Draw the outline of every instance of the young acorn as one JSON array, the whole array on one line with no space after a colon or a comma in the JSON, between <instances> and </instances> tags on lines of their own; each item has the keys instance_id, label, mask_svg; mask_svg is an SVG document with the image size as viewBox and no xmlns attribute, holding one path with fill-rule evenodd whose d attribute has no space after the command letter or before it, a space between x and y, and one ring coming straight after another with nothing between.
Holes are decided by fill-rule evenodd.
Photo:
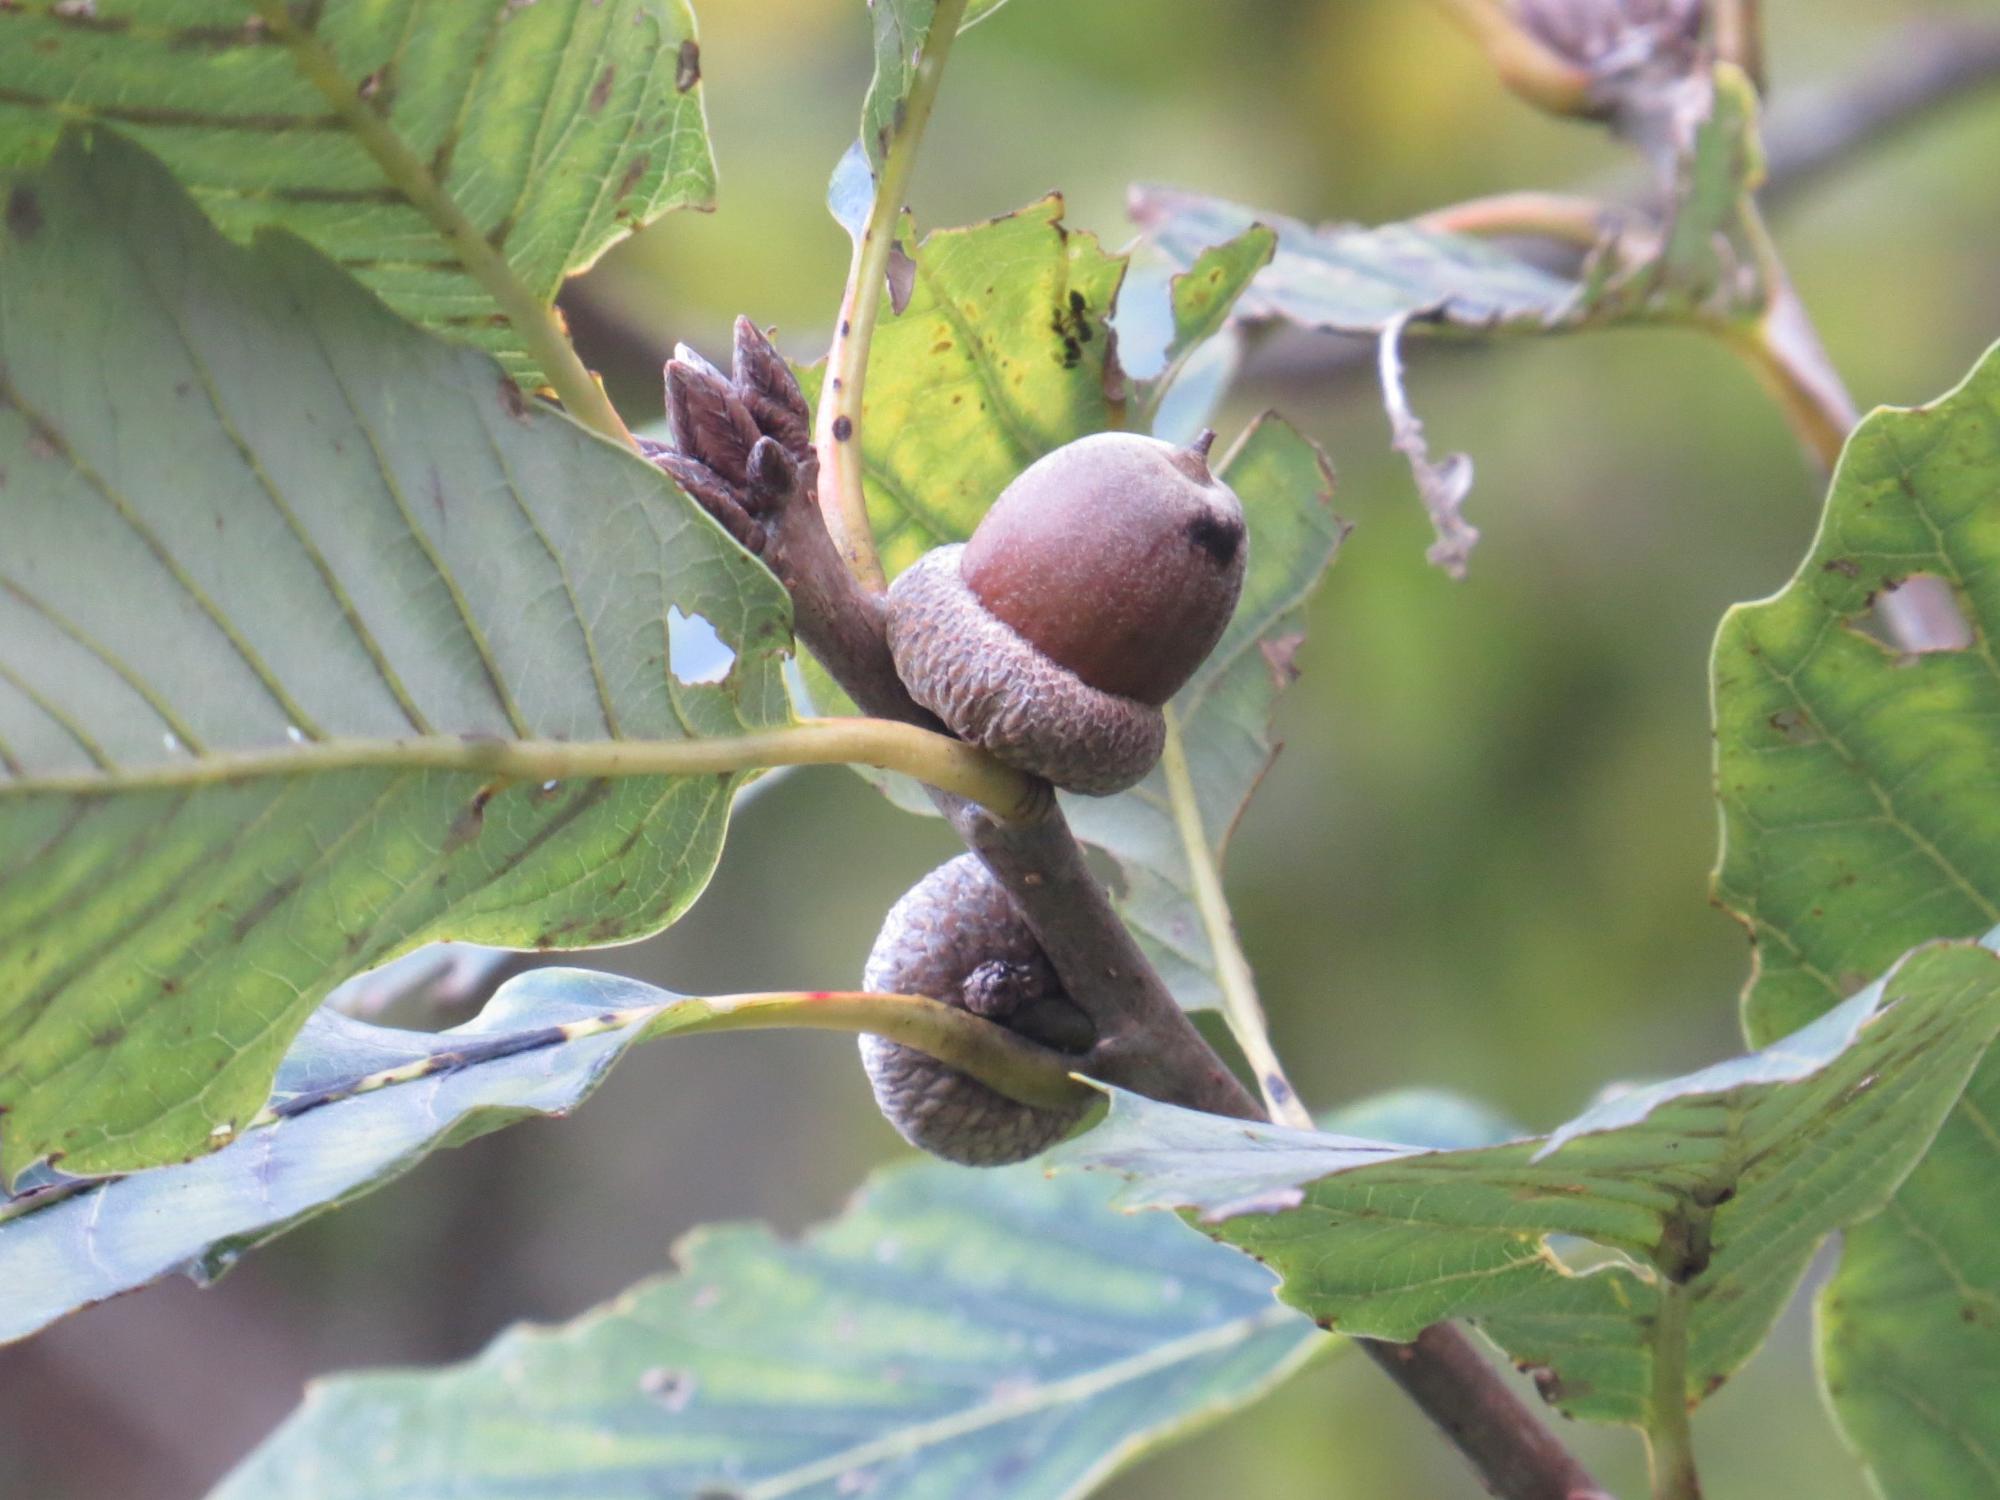
<instances>
[{"instance_id":1,"label":"young acorn","mask_svg":"<svg viewBox=\"0 0 2000 1500\"><path fill-rule=\"evenodd\" d=\"M897 670L913 698L960 736L1005 762L1073 792L1104 796L1137 783L1157 761L1165 737L1161 709L1220 640L1241 592L1247 548L1241 501L1207 469L1211 431L1186 448L1129 432L1088 435L1029 465L998 497L966 544L937 547L898 577L888 594L887 637Z\"/></svg>"},{"instance_id":2,"label":"young acorn","mask_svg":"<svg viewBox=\"0 0 2000 1500\"><path fill-rule=\"evenodd\" d=\"M1082 1053L1095 1038L1090 1022L1068 997L1037 941L1005 891L974 855L958 856L927 875L891 908L865 966L863 984L869 990L924 995L984 1017L1058 1050ZM867 1034L859 1038L862 1059L882 1113L909 1143L945 1159L972 1166L998 1166L1030 1158L1062 1138L1081 1119L1088 1103L1065 1109L1044 1109L1020 1103L914 1049Z\"/></svg>"}]
</instances>

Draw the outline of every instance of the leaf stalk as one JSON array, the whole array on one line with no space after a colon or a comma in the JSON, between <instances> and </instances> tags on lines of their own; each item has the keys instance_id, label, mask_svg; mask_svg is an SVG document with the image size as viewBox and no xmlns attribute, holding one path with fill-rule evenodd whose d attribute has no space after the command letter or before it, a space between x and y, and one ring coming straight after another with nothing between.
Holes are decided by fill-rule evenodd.
<instances>
[{"instance_id":1,"label":"leaf stalk","mask_svg":"<svg viewBox=\"0 0 2000 1500\"><path fill-rule=\"evenodd\" d=\"M1753 320L1713 325L1723 342L1742 358L1779 407L1799 443L1822 476L1831 473L1859 414L1797 293L1754 200L1746 195L1740 209L1741 222L1756 259L1766 303Z\"/></svg>"},{"instance_id":2,"label":"leaf stalk","mask_svg":"<svg viewBox=\"0 0 2000 1500\"><path fill-rule=\"evenodd\" d=\"M514 741L429 736L392 740L329 739L266 749L216 752L131 770L119 769L0 781L0 796L45 794L99 796L166 787L184 788L229 784L256 777L300 775L369 768L463 772L528 783L648 776L718 775L786 765L851 764L896 771L980 805L1005 823L1040 817L1050 803L1046 784L1003 765L978 748L930 730L891 720L849 717L817 720L737 736L682 740Z\"/></svg>"},{"instance_id":3,"label":"leaf stalk","mask_svg":"<svg viewBox=\"0 0 2000 1500\"><path fill-rule=\"evenodd\" d=\"M1592 114L1595 105L1592 74L1561 56L1528 29L1498 0L1434 0L1482 49L1500 80L1513 92L1548 112L1564 115Z\"/></svg>"},{"instance_id":4,"label":"leaf stalk","mask_svg":"<svg viewBox=\"0 0 2000 1500\"><path fill-rule=\"evenodd\" d=\"M1701 1500L1702 1492L1693 1451L1687 1385L1688 1323L1691 1299L1687 1286L1663 1275L1660 1280L1661 1298L1651 1336L1652 1374L1645 1428L1653 1500Z\"/></svg>"},{"instance_id":5,"label":"leaf stalk","mask_svg":"<svg viewBox=\"0 0 2000 1500\"><path fill-rule=\"evenodd\" d=\"M1254 1073L1267 1110L1275 1122L1311 1130L1315 1122L1289 1082L1271 1041L1252 971L1240 942L1210 842L1203 826L1198 797L1176 716L1169 706L1161 765L1190 876L1194 899L1215 962L1225 1020Z\"/></svg>"},{"instance_id":6,"label":"leaf stalk","mask_svg":"<svg viewBox=\"0 0 2000 1500\"><path fill-rule=\"evenodd\" d=\"M820 462L820 504L825 523L851 573L870 591L879 592L886 583L868 515L862 476L861 436L868 358L885 288L896 228L924 133L968 0L940 0L921 50L900 126L887 143L869 214L855 245L833 337L814 439Z\"/></svg>"}]
</instances>

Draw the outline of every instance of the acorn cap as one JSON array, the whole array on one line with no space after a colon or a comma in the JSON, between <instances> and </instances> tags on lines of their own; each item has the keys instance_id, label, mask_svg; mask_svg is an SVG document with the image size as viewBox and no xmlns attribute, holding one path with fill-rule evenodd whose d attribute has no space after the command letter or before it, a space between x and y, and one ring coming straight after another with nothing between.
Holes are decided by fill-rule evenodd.
<instances>
[{"instance_id":1,"label":"acorn cap","mask_svg":"<svg viewBox=\"0 0 2000 1500\"><path fill-rule=\"evenodd\" d=\"M1210 653L1227 626L1240 595L1247 551L1244 516L1236 494L1210 473L1206 460L1212 432L1187 448L1133 433L1100 433L1071 442L1033 463L1007 486L975 530L959 563L963 581L990 613L1094 689L1158 707L1168 701Z\"/></svg>"},{"instance_id":2,"label":"acorn cap","mask_svg":"<svg viewBox=\"0 0 2000 1500\"><path fill-rule=\"evenodd\" d=\"M1082 1052L1092 1038L1088 1021L1067 997L1036 940L1005 891L975 856L965 854L935 869L892 906L865 966L863 985L873 991L921 994L985 1016L1046 1044ZM908 1142L932 1154L970 1166L996 1166L1027 1159L1063 1138L1082 1119L1089 1103L1049 1110L1017 1102L914 1048L873 1036L860 1038L861 1056L882 1113Z\"/></svg>"},{"instance_id":3,"label":"acorn cap","mask_svg":"<svg viewBox=\"0 0 2000 1500\"><path fill-rule=\"evenodd\" d=\"M953 544L933 549L896 579L888 594L887 641L898 673L914 700L937 715L957 735L984 748L1000 760L1073 792L1103 796L1138 783L1158 760L1166 727L1159 708L1092 687L990 613L963 583L960 562L965 546Z\"/></svg>"}]
</instances>

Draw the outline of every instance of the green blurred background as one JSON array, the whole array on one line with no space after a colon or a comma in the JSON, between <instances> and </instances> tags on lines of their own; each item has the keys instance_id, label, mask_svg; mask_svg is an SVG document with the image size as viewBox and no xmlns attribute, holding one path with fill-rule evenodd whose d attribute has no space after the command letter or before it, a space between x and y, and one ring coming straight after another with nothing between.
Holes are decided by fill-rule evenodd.
<instances>
[{"instance_id":1,"label":"green blurred background","mask_svg":"<svg viewBox=\"0 0 2000 1500\"><path fill-rule=\"evenodd\" d=\"M1428 532L1367 381L1353 371L1261 377L1231 397L1222 431L1275 404L1330 448L1342 474L1338 507L1357 527L1322 596L1280 728L1288 747L1241 826L1226 874L1279 1044L1305 1097L1322 1107L1394 1086L1425 1083L1479 1095L1537 1127L1573 1114L1605 1081L1688 1069L1737 1048L1734 1001L1749 961L1741 930L1707 898L1715 847L1705 661L1722 609L1779 587L1807 547L1820 495L1779 420L1727 354L1691 334L1639 331L1475 349L1413 348L1410 390L1435 444L1477 457L1471 516L1486 534L1461 585L1424 565ZM527 1124L475 1144L253 1256L212 1291L175 1282L90 1311L0 1358L0 1495L56 1500L195 1497L295 1404L303 1380L332 1369L462 1358L515 1318L565 1319L665 1266L670 1241L697 1222L755 1216L792 1231L832 1213L867 1170L905 1150L874 1112L850 1042L825 1037L747 1036L680 1041L634 1054L574 1121ZM1404 0L1017 0L960 44L911 198L921 225L968 223L1062 188L1073 224L1122 244L1124 185L1137 179L1204 190L1305 218L1391 219L1482 192L1593 181L1623 160L1596 132L1543 118L1505 95L1434 8ZM779 326L787 353L816 357L846 269L846 240L821 207L826 175L853 132L870 56L860 0L707 0L701 53L723 188L720 212L664 220L594 270L571 309L580 340L636 422L657 415L656 357L676 339L721 353L736 311ZM1952 385L2000 330L2000 91L1988 91L1834 171L1785 203L1774 229L1861 406L1924 401ZM941 827L897 813L852 775L792 775L742 811L715 883L691 915L660 939L600 955L605 965L690 992L852 983L885 906L952 847ZM1479 1488L1364 1361L1332 1359L1251 1412L1139 1465L1110 1489L1124 1500L1212 1495L1473 1497ZM1769 1349L1697 1418L1713 1494L1865 1494L1811 1388L1809 1322L1796 1308ZM1912 22L1992 7L1776 0L1767 5L1777 108L1881 59ZM1636 1439L1572 1429L1614 1488L1641 1486Z\"/></svg>"}]
</instances>

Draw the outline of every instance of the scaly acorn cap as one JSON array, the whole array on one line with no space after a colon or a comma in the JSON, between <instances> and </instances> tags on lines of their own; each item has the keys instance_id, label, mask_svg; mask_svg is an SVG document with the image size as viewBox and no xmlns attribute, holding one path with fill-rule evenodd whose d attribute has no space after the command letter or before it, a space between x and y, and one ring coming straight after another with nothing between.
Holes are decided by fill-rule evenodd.
<instances>
[{"instance_id":1,"label":"scaly acorn cap","mask_svg":"<svg viewBox=\"0 0 2000 1500\"><path fill-rule=\"evenodd\" d=\"M892 906L865 966L863 985L873 991L924 995L980 1015L1059 1050L1083 1052L1094 1038L1089 1021L1068 997L1035 938L1004 889L977 858L968 853L935 869ZM971 1166L998 1166L1026 1159L1059 1141L1080 1121L1089 1104L1050 1110L1021 1103L915 1049L874 1036L860 1037L861 1057L883 1114L908 1142L936 1156Z\"/></svg>"}]
</instances>

